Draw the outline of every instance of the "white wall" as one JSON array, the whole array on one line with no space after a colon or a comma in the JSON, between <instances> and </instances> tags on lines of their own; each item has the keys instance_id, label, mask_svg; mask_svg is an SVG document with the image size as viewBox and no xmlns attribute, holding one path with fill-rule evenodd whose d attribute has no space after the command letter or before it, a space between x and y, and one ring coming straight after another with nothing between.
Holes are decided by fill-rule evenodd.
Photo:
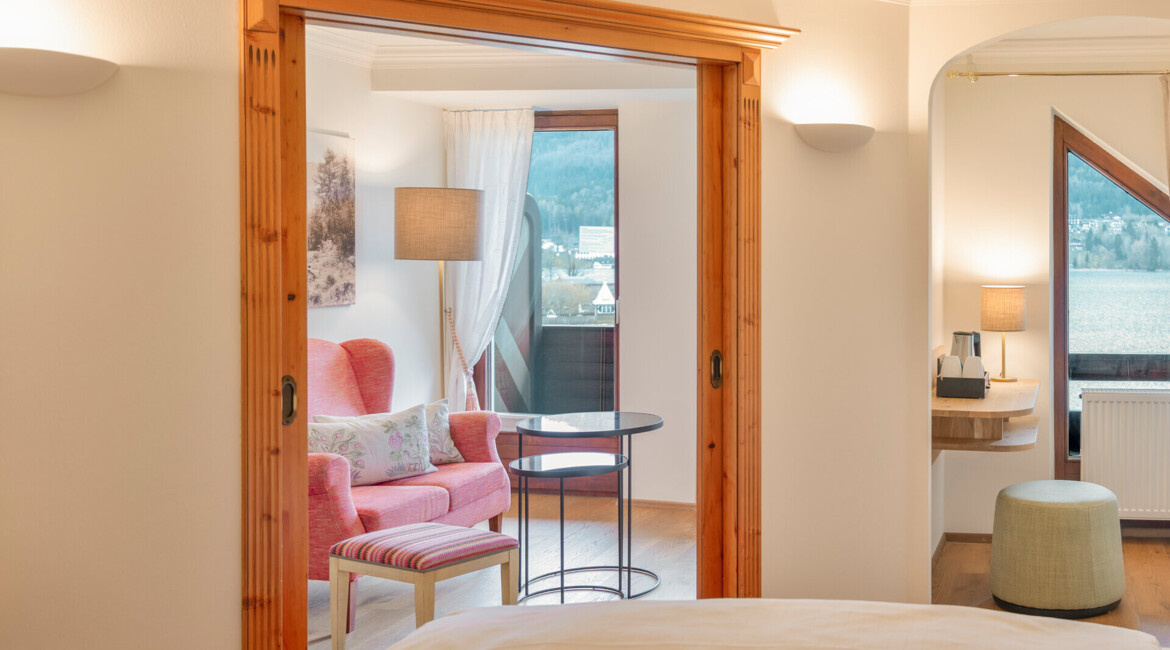
<instances>
[{"instance_id":1,"label":"white wall","mask_svg":"<svg viewBox=\"0 0 1170 650\"><path fill-rule=\"evenodd\" d=\"M763 534L763 595L773 597L828 597L928 601L930 588L930 466L927 356L929 271L926 217L910 218L906 127L908 7L869 0L808 1L794 0L712 2L705 0L655 0L649 4L802 28L803 33L763 57ZM878 129L872 141L857 151L833 155L811 149L794 134L792 121L863 121ZM841 389L841 373L848 371L855 391Z\"/></svg>"},{"instance_id":2,"label":"white wall","mask_svg":"<svg viewBox=\"0 0 1170 650\"><path fill-rule=\"evenodd\" d=\"M308 309L308 336L339 342L355 338L375 338L385 342L395 351L396 375L392 408L401 409L441 397L440 344L437 262L394 260L394 188L400 186L446 186L441 109L370 92L370 69L312 54L307 55L307 128L342 133L354 138L357 192L356 283L357 293L354 305Z\"/></svg>"},{"instance_id":3,"label":"white wall","mask_svg":"<svg viewBox=\"0 0 1170 650\"><path fill-rule=\"evenodd\" d=\"M946 93L939 93L931 107L931 120L932 128L929 134L930 149L928 163L931 177L935 182L929 185L929 202L931 214L941 216L930 221L928 228L930 239L930 287L930 347L932 351L940 345L945 344L943 279L944 280L945 219L941 218L945 205L945 154L946 150L945 123ZM948 454L944 452L931 464L931 548L937 551L945 533L945 476ZM935 359L927 358L927 373L933 376Z\"/></svg>"},{"instance_id":4,"label":"white wall","mask_svg":"<svg viewBox=\"0 0 1170 650\"><path fill-rule=\"evenodd\" d=\"M56 47L112 58L125 66L108 85L86 96L48 100L0 96L0 261L0 402L8 444L0 459L0 552L6 583L0 595L0 630L11 647L148 647L164 637L172 647L229 648L239 642L240 512L238 54L236 2L184 0L0 1L0 42L7 46ZM1170 16L1163 0L898 5L873 1L642 0L647 4L804 28L789 44L764 55L764 536L765 594L928 600L930 579L928 382L922 369L929 352L929 105L935 77L952 57L987 40L1035 23L1096 14ZM844 107L879 128L874 140L860 151L833 156L810 150L794 136L784 112L791 102L825 95L818 88L847 94L822 110ZM834 370L855 362L866 357L856 381L872 389L840 400ZM64 519L86 535L89 556L72 554L74 538L52 537ZM30 540L57 563L37 565L24 561ZM849 348L860 325L870 334L860 354ZM85 386L62 398L61 386Z\"/></svg>"},{"instance_id":5,"label":"white wall","mask_svg":"<svg viewBox=\"0 0 1170 650\"><path fill-rule=\"evenodd\" d=\"M945 247L945 331L980 329L980 284L1019 283L1028 286L1027 331L1007 334L1009 374L1043 381L1035 412L1042 420L1035 450L1008 454L948 452L946 476L946 531L991 533L995 496L1002 487L1021 481L1053 477L1053 432L1050 312L1052 129L1053 107L1146 171L1165 183L1164 117L1160 83L1156 77L1104 77L982 78L976 85L962 80L945 83L946 106ZM985 332L983 350L989 372L1000 371L1000 335Z\"/></svg>"},{"instance_id":6,"label":"white wall","mask_svg":"<svg viewBox=\"0 0 1170 650\"><path fill-rule=\"evenodd\" d=\"M938 549L943 540L946 529L946 507L945 490L947 471L948 456L945 452L933 461L931 471L931 542L932 556Z\"/></svg>"},{"instance_id":7,"label":"white wall","mask_svg":"<svg viewBox=\"0 0 1170 650\"><path fill-rule=\"evenodd\" d=\"M619 395L622 409L653 412L664 417L663 429L634 436L634 493L637 499L694 503L696 498L696 398L694 349L697 338L697 274L693 263L697 260L696 172L697 138L695 101L683 102L632 102L619 104L619 268L620 306Z\"/></svg>"},{"instance_id":8,"label":"white wall","mask_svg":"<svg viewBox=\"0 0 1170 650\"><path fill-rule=\"evenodd\" d=\"M858 0L835 2L773 2L779 22L805 30L779 49L764 55L764 219L763 228L764 459L764 595L778 597L833 597L926 602L929 598L929 523L930 455L927 432L929 383L922 344L928 337L928 264L926 224L907 218L907 148L906 127L907 7L895 4ZM861 121L877 128L869 144L846 154L825 154L798 140L790 121Z\"/></svg>"},{"instance_id":9,"label":"white wall","mask_svg":"<svg viewBox=\"0 0 1170 650\"><path fill-rule=\"evenodd\" d=\"M194 0L0 1L0 46L49 47L111 59L123 66L106 85L82 96L34 99L0 94L0 408L4 445L0 462L0 645L6 648L229 648L239 645L241 581L238 47L235 2Z\"/></svg>"}]
</instances>

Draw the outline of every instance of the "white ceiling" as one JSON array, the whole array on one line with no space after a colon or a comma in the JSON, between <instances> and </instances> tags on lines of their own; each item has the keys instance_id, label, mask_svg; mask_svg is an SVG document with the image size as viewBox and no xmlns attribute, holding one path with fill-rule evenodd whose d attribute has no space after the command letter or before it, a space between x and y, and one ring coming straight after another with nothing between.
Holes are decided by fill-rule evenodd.
<instances>
[{"instance_id":1,"label":"white ceiling","mask_svg":"<svg viewBox=\"0 0 1170 650\"><path fill-rule=\"evenodd\" d=\"M378 91L379 94L396 97L421 104L444 108L493 108L532 107L536 110L588 110L617 108L622 103L642 101L695 101L695 89L605 89L599 90L559 89L555 90L469 90Z\"/></svg>"},{"instance_id":2,"label":"white ceiling","mask_svg":"<svg viewBox=\"0 0 1170 650\"><path fill-rule=\"evenodd\" d=\"M660 63L637 63L590 57L584 54L574 56L552 53L538 48L515 44L476 41L438 35L423 37L405 35L381 30L376 31L331 27L309 24L306 29L306 45L309 52L375 68L418 68L518 66L588 66L602 64L640 69L678 69L690 66Z\"/></svg>"},{"instance_id":3,"label":"white ceiling","mask_svg":"<svg viewBox=\"0 0 1170 650\"><path fill-rule=\"evenodd\" d=\"M310 25L306 34L306 48L310 57L322 57L364 67L369 71L371 91L441 108L531 106L546 110L615 108L622 102L658 100L695 101L695 68L671 64L637 63L607 59L588 58L446 38L434 38Z\"/></svg>"}]
</instances>

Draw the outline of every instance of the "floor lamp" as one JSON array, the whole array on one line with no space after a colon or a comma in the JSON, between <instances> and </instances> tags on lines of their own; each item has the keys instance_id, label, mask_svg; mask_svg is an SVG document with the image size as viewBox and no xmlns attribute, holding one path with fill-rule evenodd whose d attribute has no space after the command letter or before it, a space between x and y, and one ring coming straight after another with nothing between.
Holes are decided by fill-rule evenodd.
<instances>
[{"instance_id":1,"label":"floor lamp","mask_svg":"<svg viewBox=\"0 0 1170 650\"><path fill-rule=\"evenodd\" d=\"M480 261L483 257L483 190L411 187L395 188L395 259L438 261L439 279L439 310L441 384L445 395L446 364L443 337L445 322L449 322L453 341L459 350L458 338L454 329L454 313L444 305L444 261Z\"/></svg>"}]
</instances>

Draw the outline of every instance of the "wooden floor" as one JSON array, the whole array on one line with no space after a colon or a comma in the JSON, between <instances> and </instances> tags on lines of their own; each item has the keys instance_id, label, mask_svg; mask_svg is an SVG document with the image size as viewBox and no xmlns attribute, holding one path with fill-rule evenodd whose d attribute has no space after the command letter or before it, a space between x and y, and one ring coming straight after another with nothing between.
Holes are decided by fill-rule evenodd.
<instances>
[{"instance_id":1,"label":"wooden floor","mask_svg":"<svg viewBox=\"0 0 1170 650\"><path fill-rule=\"evenodd\" d=\"M677 600L696 598L696 535L694 510L636 505L634 509L634 565L658 571L663 585L644 598ZM356 629L348 635L346 647L354 650L385 649L414 630L413 591L410 585L365 577L359 580ZM615 499L602 497L566 497L566 565L617 564ZM499 570L490 569L439 582L436 587L435 616L440 617L462 609L500 604ZM558 501L556 496L533 495L530 531L533 538L532 577L558 567L559 536ZM308 619L309 649L322 650L330 646L328 583L324 581L310 581ZM567 593L567 602L604 599L603 595L591 592ZM513 508L505 520L503 532L516 536L515 497ZM559 603L559 596L543 596L527 602L534 604ZM599 581L603 584L616 584L616 578L611 574L606 581L582 575L580 582ZM638 591L643 578L634 578L634 590Z\"/></svg>"},{"instance_id":2,"label":"wooden floor","mask_svg":"<svg viewBox=\"0 0 1170 650\"><path fill-rule=\"evenodd\" d=\"M1170 648L1170 539L1160 538L1126 537L1123 544L1126 579L1126 593L1117 609L1105 615L1081 620L1142 630L1157 637L1162 646ZM993 609L999 609L993 601L989 584L991 543L965 543L947 542L934 569L932 584L932 602L939 604L965 605Z\"/></svg>"}]
</instances>

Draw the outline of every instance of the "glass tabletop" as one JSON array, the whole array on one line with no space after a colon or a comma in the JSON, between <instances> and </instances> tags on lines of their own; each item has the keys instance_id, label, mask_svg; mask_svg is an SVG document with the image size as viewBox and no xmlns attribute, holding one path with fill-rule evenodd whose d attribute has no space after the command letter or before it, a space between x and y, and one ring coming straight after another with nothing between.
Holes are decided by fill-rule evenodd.
<instances>
[{"instance_id":1,"label":"glass tabletop","mask_svg":"<svg viewBox=\"0 0 1170 650\"><path fill-rule=\"evenodd\" d=\"M542 478L568 478L600 475L615 472L625 468L628 464L628 459L625 455L599 452L558 452L525 457L510 461L509 466L513 473L519 476Z\"/></svg>"},{"instance_id":2,"label":"glass tabletop","mask_svg":"<svg viewBox=\"0 0 1170 650\"><path fill-rule=\"evenodd\" d=\"M664 425L661 417L653 414L636 412L607 411L605 412L588 412L538 416L518 422L516 426L517 432L523 435L542 437L573 438L589 438L624 435L656 430Z\"/></svg>"}]
</instances>

